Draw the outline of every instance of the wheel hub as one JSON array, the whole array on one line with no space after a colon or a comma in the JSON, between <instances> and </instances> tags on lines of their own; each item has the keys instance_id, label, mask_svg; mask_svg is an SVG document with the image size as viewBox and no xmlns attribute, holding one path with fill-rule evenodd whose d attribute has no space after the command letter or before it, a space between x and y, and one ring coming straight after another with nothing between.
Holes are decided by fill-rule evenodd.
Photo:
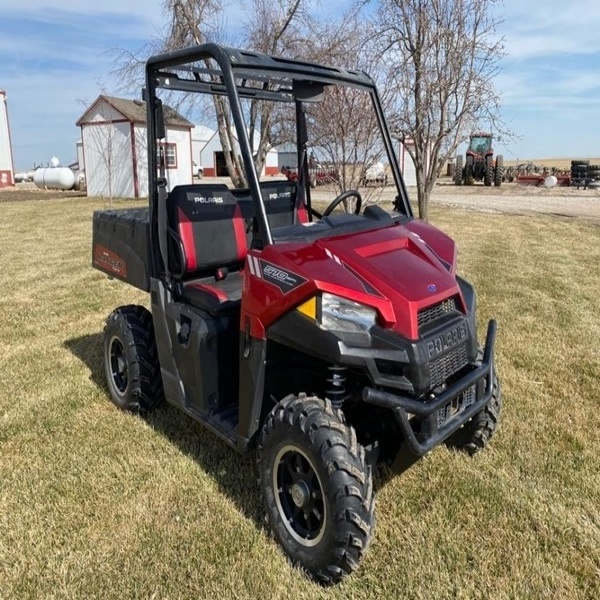
<instances>
[{"instance_id":1,"label":"wheel hub","mask_svg":"<svg viewBox=\"0 0 600 600\"><path fill-rule=\"evenodd\" d=\"M289 444L282 447L275 457L273 473L273 487L276 492L275 501L282 522L284 526L295 541L306 547L313 547L319 544L324 535L328 518L323 488L315 467L308 455L296 445Z\"/></svg>"},{"instance_id":2,"label":"wheel hub","mask_svg":"<svg viewBox=\"0 0 600 600\"><path fill-rule=\"evenodd\" d=\"M127 390L128 386L128 365L123 344L119 338L115 336L111 340L108 347L108 358L110 366L110 374L115 391L119 396L123 396Z\"/></svg>"},{"instance_id":3,"label":"wheel hub","mask_svg":"<svg viewBox=\"0 0 600 600\"><path fill-rule=\"evenodd\" d=\"M291 489L291 493L292 499L295 505L299 508L303 508L307 507L311 497L310 490L308 484L304 480L300 480L293 485Z\"/></svg>"}]
</instances>

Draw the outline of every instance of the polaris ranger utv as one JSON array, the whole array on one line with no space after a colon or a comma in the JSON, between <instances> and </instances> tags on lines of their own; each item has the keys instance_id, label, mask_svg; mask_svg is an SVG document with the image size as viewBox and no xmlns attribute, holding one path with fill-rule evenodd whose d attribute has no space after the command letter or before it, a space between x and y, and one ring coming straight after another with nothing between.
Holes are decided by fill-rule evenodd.
<instances>
[{"instance_id":1,"label":"polaris ranger utv","mask_svg":"<svg viewBox=\"0 0 600 600\"><path fill-rule=\"evenodd\" d=\"M111 398L120 408L148 412L164 397L241 453L257 448L259 479L271 529L288 556L321 583L335 583L356 568L369 544L374 526L373 468L381 462L400 472L442 442L472 454L484 446L496 429L500 411L500 389L494 369L495 321L489 321L484 347L478 346L474 289L456 273L456 246L449 237L413 216L375 84L365 73L317 65L208 44L150 58L146 66L149 208L99 211L94 214L93 261L94 267L150 293L151 311L132 305L117 308L107 319L104 342L105 371ZM373 204L362 209L361 193L351 189L333 198L321 214L312 203L306 148L319 148L326 125L316 109L338 90L366 96L381 138L379 159L388 162L396 193L392 211ZM161 96L176 92L220 95L228 100L249 189L234 189L220 183L178 183L165 164L163 149L168 140ZM248 119L251 102L280 102L294 119L299 170L297 181L262 181L255 168ZM352 207L351 212L333 211L341 204Z\"/></svg>"}]
</instances>

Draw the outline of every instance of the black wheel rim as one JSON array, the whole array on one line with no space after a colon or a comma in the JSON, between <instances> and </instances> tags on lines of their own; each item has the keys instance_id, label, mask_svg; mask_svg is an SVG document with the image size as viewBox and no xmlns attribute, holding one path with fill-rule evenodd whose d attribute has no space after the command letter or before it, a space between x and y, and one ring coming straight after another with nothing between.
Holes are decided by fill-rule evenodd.
<instances>
[{"instance_id":1,"label":"black wheel rim","mask_svg":"<svg viewBox=\"0 0 600 600\"><path fill-rule=\"evenodd\" d=\"M288 531L296 541L305 546L316 546L321 540L324 533L327 517L322 485L314 466L306 454L294 446L289 445L282 448L277 455L273 475L273 481L277 507L282 521Z\"/></svg>"},{"instance_id":2,"label":"black wheel rim","mask_svg":"<svg viewBox=\"0 0 600 600\"><path fill-rule=\"evenodd\" d=\"M110 342L108 352L111 379L116 392L120 395L124 395L128 386L128 366L123 345L118 337L113 337Z\"/></svg>"}]
</instances>

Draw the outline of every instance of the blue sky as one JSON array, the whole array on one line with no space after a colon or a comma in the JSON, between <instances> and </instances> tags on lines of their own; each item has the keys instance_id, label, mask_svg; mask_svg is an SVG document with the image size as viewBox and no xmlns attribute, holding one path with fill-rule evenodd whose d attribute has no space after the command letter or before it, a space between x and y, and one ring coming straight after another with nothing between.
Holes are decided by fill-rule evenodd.
<instances>
[{"instance_id":1,"label":"blue sky","mask_svg":"<svg viewBox=\"0 0 600 600\"><path fill-rule=\"evenodd\" d=\"M0 88L7 92L13 150L16 170L29 169L34 164L47 163L54 154L66 165L76 159L75 142L80 137L75 122L84 111L84 103L94 99L102 87L111 92L115 86L109 75L113 59L109 52L114 47L138 49L162 28L161 0L105 0L101 2L86 0L27 0L26 4L2 2L0 6ZM503 116L519 138L499 148L507 158L577 157L600 156L600 3L595 0L578 0L576 5L556 0L505 0L503 10L505 21L502 28L508 50L495 84L503 97Z\"/></svg>"}]
</instances>

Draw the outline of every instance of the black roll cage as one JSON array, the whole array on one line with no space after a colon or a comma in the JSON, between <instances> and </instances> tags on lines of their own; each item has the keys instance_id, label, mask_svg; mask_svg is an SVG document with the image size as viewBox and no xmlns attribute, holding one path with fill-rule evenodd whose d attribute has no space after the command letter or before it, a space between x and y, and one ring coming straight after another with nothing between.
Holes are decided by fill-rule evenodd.
<instances>
[{"instance_id":1,"label":"black roll cage","mask_svg":"<svg viewBox=\"0 0 600 600\"><path fill-rule=\"evenodd\" d=\"M366 73L273 56L208 43L150 57L146 64L146 87L144 91L147 113L148 164L149 205L152 241L160 240L158 219L159 187L166 184L158 176L159 167L157 153L160 128L158 122L163 123L162 103L156 94L157 89L228 96L232 115L256 215L257 228L263 247L273 242L253 157L240 99L245 98L294 103L296 108L298 167L307 171L304 176L306 208L311 211L307 161L302 159L306 149L306 125L303 108L304 100L297 90L302 84L304 90L312 84L339 85L360 89L369 93L375 110L395 183L399 193L395 202L395 209L412 218L412 212L377 90L373 81ZM151 252L154 277L160 273L161 255L159 244L151 243Z\"/></svg>"}]
</instances>

